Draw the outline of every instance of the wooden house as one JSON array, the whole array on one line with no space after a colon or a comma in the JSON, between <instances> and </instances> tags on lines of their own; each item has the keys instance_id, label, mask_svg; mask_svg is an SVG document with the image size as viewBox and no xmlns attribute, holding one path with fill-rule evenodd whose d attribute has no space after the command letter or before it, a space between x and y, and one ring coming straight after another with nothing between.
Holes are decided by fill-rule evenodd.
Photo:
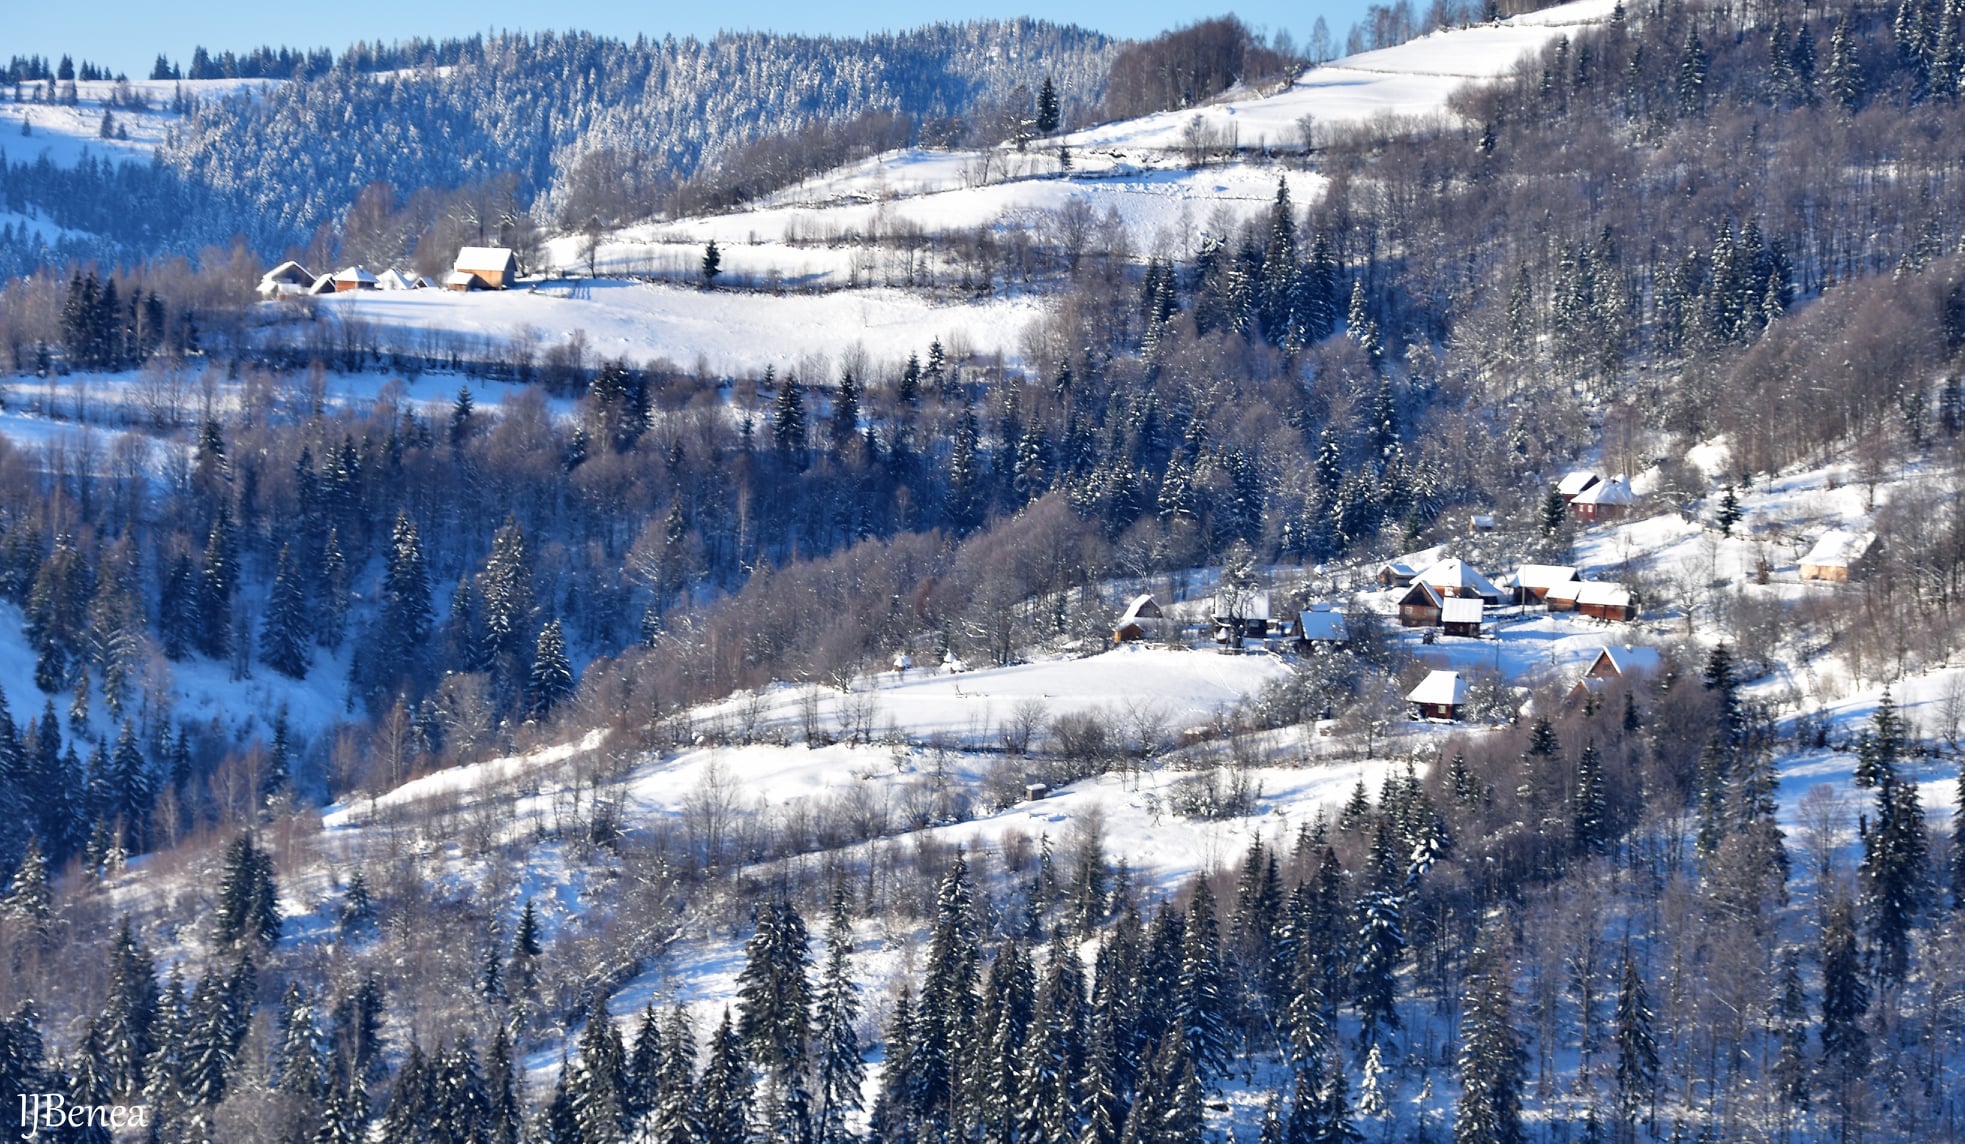
<instances>
[{"instance_id":1,"label":"wooden house","mask_svg":"<svg viewBox=\"0 0 1965 1144\"><path fill-rule=\"evenodd\" d=\"M297 261L287 260L265 273L260 280L256 291L263 297L276 298L289 298L305 296L317 278Z\"/></svg>"},{"instance_id":2,"label":"wooden house","mask_svg":"<svg viewBox=\"0 0 1965 1144\"><path fill-rule=\"evenodd\" d=\"M1593 581L1572 581L1553 585L1545 595L1545 602L1551 612L1572 612L1598 619L1628 621L1636 617L1635 602L1628 588L1616 583Z\"/></svg>"},{"instance_id":3,"label":"wooden house","mask_svg":"<svg viewBox=\"0 0 1965 1144\"><path fill-rule=\"evenodd\" d=\"M476 275L466 271L454 270L446 275L442 284L444 289L461 292L467 292L484 288L483 280Z\"/></svg>"},{"instance_id":4,"label":"wooden house","mask_svg":"<svg viewBox=\"0 0 1965 1144\"><path fill-rule=\"evenodd\" d=\"M379 289L387 291L407 291L417 288L414 282L398 270L391 268L377 276L377 284Z\"/></svg>"},{"instance_id":5,"label":"wooden house","mask_svg":"<svg viewBox=\"0 0 1965 1144\"><path fill-rule=\"evenodd\" d=\"M1875 534L1842 529L1832 529L1825 533L1799 562L1800 578L1833 582L1847 582L1852 575L1860 572L1860 566L1875 544Z\"/></svg>"},{"instance_id":6,"label":"wooden house","mask_svg":"<svg viewBox=\"0 0 1965 1144\"><path fill-rule=\"evenodd\" d=\"M1446 635L1478 639L1482 634L1485 606L1478 597L1451 597L1443 600L1441 610L1441 625Z\"/></svg>"},{"instance_id":7,"label":"wooden house","mask_svg":"<svg viewBox=\"0 0 1965 1144\"><path fill-rule=\"evenodd\" d=\"M1400 625L1408 628L1438 626L1441 617L1442 598L1432 586L1422 581L1414 581L1398 601Z\"/></svg>"},{"instance_id":8,"label":"wooden house","mask_svg":"<svg viewBox=\"0 0 1965 1144\"><path fill-rule=\"evenodd\" d=\"M1349 641L1348 625L1344 613L1316 608L1299 613L1296 650L1303 653L1318 649L1342 646Z\"/></svg>"},{"instance_id":9,"label":"wooden house","mask_svg":"<svg viewBox=\"0 0 1965 1144\"><path fill-rule=\"evenodd\" d=\"M1271 597L1267 591L1225 592L1217 595L1211 602L1211 620L1214 626L1216 642L1239 647L1242 639L1263 639L1268 636L1271 626Z\"/></svg>"},{"instance_id":10,"label":"wooden house","mask_svg":"<svg viewBox=\"0 0 1965 1144\"><path fill-rule=\"evenodd\" d=\"M306 292L309 296L317 296L335 293L337 289L337 283L333 275L323 274L316 279Z\"/></svg>"},{"instance_id":11,"label":"wooden house","mask_svg":"<svg viewBox=\"0 0 1965 1144\"><path fill-rule=\"evenodd\" d=\"M1602 647L1564 698L1567 705L1583 702L1593 692L1601 691L1638 670L1655 670L1660 662L1657 650L1646 647L1629 647L1615 650Z\"/></svg>"},{"instance_id":12,"label":"wooden house","mask_svg":"<svg viewBox=\"0 0 1965 1144\"><path fill-rule=\"evenodd\" d=\"M1376 578L1381 587L1389 588L1409 586L1419 570L1401 557L1382 564L1376 574Z\"/></svg>"},{"instance_id":13,"label":"wooden house","mask_svg":"<svg viewBox=\"0 0 1965 1144\"><path fill-rule=\"evenodd\" d=\"M1476 597L1488 603L1498 604L1504 596L1501 590L1470 564L1462 560L1450 558L1438 561L1424 569L1415 577L1415 581L1429 585L1442 599L1460 597Z\"/></svg>"},{"instance_id":14,"label":"wooden house","mask_svg":"<svg viewBox=\"0 0 1965 1144\"><path fill-rule=\"evenodd\" d=\"M504 289L514 284L520 274L515 252L506 247L464 247L459 253L454 265L453 275L466 273L479 280L480 289Z\"/></svg>"},{"instance_id":15,"label":"wooden house","mask_svg":"<svg viewBox=\"0 0 1965 1144\"><path fill-rule=\"evenodd\" d=\"M1559 584L1581 580L1580 571L1573 567L1536 564L1526 564L1519 567L1512 578L1511 586L1513 602L1519 604L1542 604L1550 589Z\"/></svg>"},{"instance_id":16,"label":"wooden house","mask_svg":"<svg viewBox=\"0 0 1965 1144\"><path fill-rule=\"evenodd\" d=\"M1405 698L1417 706L1418 718L1457 721L1466 702L1468 689L1459 672L1447 670L1432 670Z\"/></svg>"},{"instance_id":17,"label":"wooden house","mask_svg":"<svg viewBox=\"0 0 1965 1144\"><path fill-rule=\"evenodd\" d=\"M336 273L333 278L335 292L346 292L377 289L378 283L376 277L364 268L359 266L350 266Z\"/></svg>"},{"instance_id":18,"label":"wooden house","mask_svg":"<svg viewBox=\"0 0 1965 1144\"><path fill-rule=\"evenodd\" d=\"M1163 611L1151 594L1143 594L1133 598L1114 625L1112 638L1114 643L1133 642L1147 638L1163 617Z\"/></svg>"},{"instance_id":19,"label":"wooden house","mask_svg":"<svg viewBox=\"0 0 1965 1144\"><path fill-rule=\"evenodd\" d=\"M1600 477L1594 471L1578 470L1566 474L1556 486L1556 490L1565 504L1572 503L1576 497L1600 482Z\"/></svg>"},{"instance_id":20,"label":"wooden house","mask_svg":"<svg viewBox=\"0 0 1965 1144\"><path fill-rule=\"evenodd\" d=\"M1619 519L1627 515L1637 501L1628 484L1621 476L1599 482L1587 488L1569 502L1572 513L1580 520L1591 523Z\"/></svg>"}]
</instances>

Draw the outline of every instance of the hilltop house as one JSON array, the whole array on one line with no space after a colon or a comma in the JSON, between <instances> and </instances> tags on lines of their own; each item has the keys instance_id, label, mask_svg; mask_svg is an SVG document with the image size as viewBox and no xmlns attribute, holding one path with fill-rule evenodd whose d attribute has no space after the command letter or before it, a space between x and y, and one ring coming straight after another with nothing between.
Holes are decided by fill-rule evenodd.
<instances>
[{"instance_id":1,"label":"hilltop house","mask_svg":"<svg viewBox=\"0 0 1965 1144\"><path fill-rule=\"evenodd\" d=\"M1438 561L1419 572L1414 582L1422 582L1432 587L1442 599L1458 597L1476 597L1488 603L1499 604L1503 595L1502 591L1470 564L1454 557Z\"/></svg>"},{"instance_id":2,"label":"hilltop house","mask_svg":"<svg viewBox=\"0 0 1965 1144\"><path fill-rule=\"evenodd\" d=\"M446 280L446 286L453 289L470 289L475 287L459 285L452 281L460 275L468 275L477 280L477 288L490 289L504 289L514 284L519 276L519 269L515 253L507 247L465 247L458 254L451 277Z\"/></svg>"},{"instance_id":3,"label":"hilltop house","mask_svg":"<svg viewBox=\"0 0 1965 1144\"><path fill-rule=\"evenodd\" d=\"M1656 649L1647 647L1628 647L1620 650L1604 647L1597 654L1566 696L1565 703L1572 704L1585 700L1591 693L1600 691L1637 670L1655 670L1661 661Z\"/></svg>"},{"instance_id":4,"label":"hilltop house","mask_svg":"<svg viewBox=\"0 0 1965 1144\"><path fill-rule=\"evenodd\" d=\"M1513 602L1519 604L1538 604L1543 602L1551 588L1557 585L1580 580L1580 571L1573 567L1536 564L1525 564L1518 568L1511 581Z\"/></svg>"}]
</instances>

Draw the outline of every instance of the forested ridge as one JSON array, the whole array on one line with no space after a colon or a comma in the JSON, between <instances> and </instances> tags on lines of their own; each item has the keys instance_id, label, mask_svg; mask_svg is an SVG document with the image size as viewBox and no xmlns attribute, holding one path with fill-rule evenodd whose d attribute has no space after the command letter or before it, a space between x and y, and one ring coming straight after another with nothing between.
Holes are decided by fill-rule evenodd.
<instances>
[{"instance_id":1,"label":"forested ridge","mask_svg":"<svg viewBox=\"0 0 1965 1144\"><path fill-rule=\"evenodd\" d=\"M1169 258L1108 222L1007 266L989 233L965 235L976 292L1040 286L1052 296L1023 369L925 344L906 360L840 362L828 376L722 376L585 355L486 362L249 336L235 281L181 267L81 268L0 294L15 399L79 411L89 370L136 369L141 427L176 458L153 468L145 434L118 435L104 454L0 444L0 596L21 615L39 691L0 707L0 818L28 827L5 834L0 1097L39 1086L158 1108L167 1140L1192 1141L1222 1136L1226 1101L1275 1094L1234 1130L1254 1140L1951 1140L1959 1135L1965 778L1950 822L1928 818L1916 777L1955 772L1958 744L1905 727L1886 697L1855 738L1858 790L1792 824L1775 820L1780 752L1829 747L1827 729L1746 700L1743 684L1777 660L1831 649L1886 681L1954 654L1965 539L1958 498L1965 213L1942 143L1957 133L1965 8L1908 0L1897 8L1633 6L1459 103L1464 123L1331 131L1308 157L1331 187ZM1141 885L1089 827L1018 847L958 849L911 829L979 813L1001 792L940 790L919 816L844 806L715 835L690 822L620 820L621 756L575 777L569 810L529 841L478 828L471 878L430 876L417 838L468 825L400 822L351 853L321 840L320 805L604 726L656 755L734 731L697 724L696 705L778 679L839 687L903 650L993 664L1108 636L1109 583L1274 562L1341 573L1458 532L1472 510L1501 517L1494 557L1559 560L1575 534L1546 485L1581 450L1661 476L1650 508L1699 514L1720 491L1673 453L1723 432L1745 483L1794 465L1853 457L1862 480L1901 490L1877 515L1880 563L1861 589L1774 612L1685 578L1637 584L1693 635L1649 675L1445 744L1436 759L1171 891ZM1325 720L1370 729L1410 662L1364 631L1353 650L1315 656L1209 736L1094 742L1062 719L1006 750L1060 783L1152 764L1226 768L1268 733ZM440 116L448 80L331 75L257 104L216 109L175 157L213 178L254 140L326 107L404 105ZM276 709L208 725L173 711L170 665L332 680L346 719L304 742ZM682 938L747 941L727 1023L651 1006L623 1038L608 1000ZM481 409L467 375L449 408L320 402L327 364L404 372L487 371L533 387ZM547 933L512 868L545 844L584 874L580 922ZM857 941L888 926L920 937L920 959L856 986ZM633 152L634 90L609 91L577 132ZM541 67L618 48L572 37L505 45ZM264 224L297 235L340 210L327 193ZM537 139L519 176L552 195L562 155ZM865 75L822 104L845 112L883 80ZM237 408L210 401L197 378L237 377ZM702 161L720 144L697 138L662 162ZM305 920L274 907L303 878ZM401 187L437 175L412 148ZM760 132L798 125L743 104Z\"/></svg>"}]
</instances>

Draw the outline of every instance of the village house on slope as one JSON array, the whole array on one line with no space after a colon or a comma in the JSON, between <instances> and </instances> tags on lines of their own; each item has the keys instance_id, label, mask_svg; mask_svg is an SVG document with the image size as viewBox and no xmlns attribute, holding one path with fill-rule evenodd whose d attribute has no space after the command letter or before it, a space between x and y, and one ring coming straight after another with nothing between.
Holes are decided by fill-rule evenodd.
<instances>
[{"instance_id":1,"label":"village house on slope","mask_svg":"<svg viewBox=\"0 0 1965 1144\"><path fill-rule=\"evenodd\" d=\"M1655 671L1661 661L1656 649L1647 647L1630 647L1619 649L1601 648L1565 698L1565 704L1576 704L1626 678L1634 671Z\"/></svg>"},{"instance_id":2,"label":"village house on slope","mask_svg":"<svg viewBox=\"0 0 1965 1144\"><path fill-rule=\"evenodd\" d=\"M1296 650L1300 653L1306 653L1316 650L1342 646L1348 642L1349 636L1347 621L1343 613L1322 608L1313 608L1300 613L1298 631L1296 639Z\"/></svg>"},{"instance_id":3,"label":"village house on slope","mask_svg":"<svg viewBox=\"0 0 1965 1144\"><path fill-rule=\"evenodd\" d=\"M1215 641L1233 647L1239 647L1244 639L1263 639L1268 636L1271 623L1271 599L1268 591L1225 591L1215 596L1211 602L1211 620L1215 630Z\"/></svg>"},{"instance_id":4,"label":"village house on slope","mask_svg":"<svg viewBox=\"0 0 1965 1144\"><path fill-rule=\"evenodd\" d=\"M1453 597L1442 600L1441 625L1446 635L1458 637L1481 638L1485 606L1478 597Z\"/></svg>"},{"instance_id":5,"label":"village house on slope","mask_svg":"<svg viewBox=\"0 0 1965 1144\"><path fill-rule=\"evenodd\" d=\"M1842 529L1833 529L1824 533L1799 563L1799 578L1835 582L1847 582L1856 572L1875 544L1875 534Z\"/></svg>"},{"instance_id":6,"label":"village house on slope","mask_svg":"<svg viewBox=\"0 0 1965 1144\"><path fill-rule=\"evenodd\" d=\"M1581 580L1579 569L1573 567L1537 564L1525 564L1518 568L1510 583L1514 603L1526 605L1543 603L1551 588L1557 585Z\"/></svg>"},{"instance_id":7,"label":"village house on slope","mask_svg":"<svg viewBox=\"0 0 1965 1144\"><path fill-rule=\"evenodd\" d=\"M378 282L374 275L361 266L350 266L338 272L333 277L335 292L349 292L359 290L377 290Z\"/></svg>"},{"instance_id":8,"label":"village house on slope","mask_svg":"<svg viewBox=\"0 0 1965 1144\"><path fill-rule=\"evenodd\" d=\"M1459 672L1447 670L1432 670L1406 697L1408 701L1416 705L1419 719L1457 721L1467 700L1468 688Z\"/></svg>"},{"instance_id":9,"label":"village house on slope","mask_svg":"<svg viewBox=\"0 0 1965 1144\"><path fill-rule=\"evenodd\" d=\"M1624 518L1636 503L1636 498L1626 480L1620 476L1589 486L1569 502L1571 511L1580 520L1591 523Z\"/></svg>"},{"instance_id":10,"label":"village house on slope","mask_svg":"<svg viewBox=\"0 0 1965 1144\"><path fill-rule=\"evenodd\" d=\"M305 296L316 281L316 277L298 262L288 260L266 272L260 280L256 291L262 296L272 298L294 298Z\"/></svg>"},{"instance_id":11,"label":"village house on slope","mask_svg":"<svg viewBox=\"0 0 1965 1144\"><path fill-rule=\"evenodd\" d=\"M464 247L458 254L452 274L446 279L445 286L452 289L504 289L514 284L519 276L519 268L515 252L508 248L496 247ZM476 286L459 283L459 277L466 275L476 280Z\"/></svg>"},{"instance_id":12,"label":"village house on slope","mask_svg":"<svg viewBox=\"0 0 1965 1144\"><path fill-rule=\"evenodd\" d=\"M1503 596L1501 590L1470 564L1457 558L1449 558L1438 561L1417 574L1414 582L1422 582L1432 587L1442 599L1458 597L1476 597L1487 603L1498 604Z\"/></svg>"},{"instance_id":13,"label":"village house on slope","mask_svg":"<svg viewBox=\"0 0 1965 1144\"><path fill-rule=\"evenodd\" d=\"M1629 589L1618 583L1593 581L1571 581L1553 586L1545 595L1545 602L1551 612L1571 611L1592 618L1608 621L1629 621L1636 618L1635 600Z\"/></svg>"},{"instance_id":14,"label":"village house on slope","mask_svg":"<svg viewBox=\"0 0 1965 1144\"><path fill-rule=\"evenodd\" d=\"M1409 628L1438 626L1441 618L1442 599L1439 593L1430 585L1422 581L1414 581L1397 600L1400 626Z\"/></svg>"},{"instance_id":15,"label":"village house on slope","mask_svg":"<svg viewBox=\"0 0 1965 1144\"><path fill-rule=\"evenodd\" d=\"M1158 622L1163 618L1163 611L1151 594L1143 594L1133 598L1114 625L1112 639L1114 643L1133 642L1148 638L1158 626Z\"/></svg>"}]
</instances>

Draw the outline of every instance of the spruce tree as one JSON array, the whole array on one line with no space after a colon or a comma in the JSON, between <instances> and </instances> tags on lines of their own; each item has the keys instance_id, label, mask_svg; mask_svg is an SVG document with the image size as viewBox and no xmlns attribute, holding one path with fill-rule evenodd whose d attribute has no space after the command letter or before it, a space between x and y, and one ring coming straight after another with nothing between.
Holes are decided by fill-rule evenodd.
<instances>
[{"instance_id":1,"label":"spruce tree","mask_svg":"<svg viewBox=\"0 0 1965 1144\"><path fill-rule=\"evenodd\" d=\"M1653 1027L1654 1016L1642 976L1634 956L1627 946L1623 954L1618 1000L1614 1021L1616 1050L1616 1109L1627 1139L1631 1138L1637 1121L1648 1102L1654 1101L1660 1063Z\"/></svg>"},{"instance_id":2,"label":"spruce tree","mask_svg":"<svg viewBox=\"0 0 1965 1144\"><path fill-rule=\"evenodd\" d=\"M569 1084L573 1115L579 1126L582 1141L588 1144L620 1144L625 1138L624 1124L625 1052L608 1010L605 997L597 994L589 1008L579 1045L580 1053Z\"/></svg>"},{"instance_id":3,"label":"spruce tree","mask_svg":"<svg viewBox=\"0 0 1965 1144\"><path fill-rule=\"evenodd\" d=\"M259 640L261 659L276 671L291 678L305 678L311 658L309 650L312 638L306 595L290 546L283 545L279 553L275 577L268 599Z\"/></svg>"},{"instance_id":4,"label":"spruce tree","mask_svg":"<svg viewBox=\"0 0 1965 1144\"><path fill-rule=\"evenodd\" d=\"M1877 792L1877 814L1863 840L1864 854L1859 871L1864 924L1871 941L1878 974L1887 980L1902 983L1909 969L1910 932L1922 907L1929 878L1929 860L1925 821L1917 784L1894 779L1894 770L1885 768Z\"/></svg>"},{"instance_id":5,"label":"spruce tree","mask_svg":"<svg viewBox=\"0 0 1965 1144\"><path fill-rule=\"evenodd\" d=\"M697 1144L704 1132L695 1082L696 1035L689 1022L685 1008L679 1003L672 1007L662 1037L663 1050L650 1126L650 1144Z\"/></svg>"},{"instance_id":6,"label":"spruce tree","mask_svg":"<svg viewBox=\"0 0 1965 1144\"><path fill-rule=\"evenodd\" d=\"M624 1066L625 1085L624 1105L630 1124L638 1123L654 1109L661 1092L664 1057L659 1017L653 1005L649 1004L644 1009Z\"/></svg>"},{"instance_id":7,"label":"spruce tree","mask_svg":"<svg viewBox=\"0 0 1965 1144\"><path fill-rule=\"evenodd\" d=\"M542 719L560 702L572 694L574 686L572 667L567 654L561 621L556 618L542 626L536 642L529 679L530 711L533 718Z\"/></svg>"},{"instance_id":8,"label":"spruce tree","mask_svg":"<svg viewBox=\"0 0 1965 1144\"><path fill-rule=\"evenodd\" d=\"M225 855L215 919L214 938L221 944L256 942L269 945L277 942L282 926L277 907L277 892L272 875L271 856L256 846L250 832L241 832L230 845Z\"/></svg>"},{"instance_id":9,"label":"spruce tree","mask_svg":"<svg viewBox=\"0 0 1965 1144\"><path fill-rule=\"evenodd\" d=\"M742 1042L733 1025L730 1012L727 1006L710 1043L710 1053L701 1078L701 1138L704 1144L745 1144L747 1139L746 1120L752 1097L751 1073L743 1053Z\"/></svg>"},{"instance_id":10,"label":"spruce tree","mask_svg":"<svg viewBox=\"0 0 1965 1144\"><path fill-rule=\"evenodd\" d=\"M1386 890L1373 890L1363 895L1358 906L1358 960L1355 974L1356 992L1360 1017L1360 1046L1375 1045L1379 1029L1399 1029L1400 1021L1396 1005L1397 967L1402 959L1406 944L1401 925L1403 902L1399 895Z\"/></svg>"},{"instance_id":11,"label":"spruce tree","mask_svg":"<svg viewBox=\"0 0 1965 1144\"><path fill-rule=\"evenodd\" d=\"M1186 1045L1185 1053L1193 1070L1207 1082L1221 1075L1232 1057L1231 1008L1220 953L1213 897L1205 878L1198 878L1187 914L1181 946L1176 999L1177 1028Z\"/></svg>"},{"instance_id":12,"label":"spruce tree","mask_svg":"<svg viewBox=\"0 0 1965 1144\"><path fill-rule=\"evenodd\" d=\"M1455 1144L1524 1144L1527 1138L1520 1113L1527 1057L1514 1023L1513 976L1499 942L1501 935L1491 928L1484 931L1474 951L1465 986L1458 1068L1462 1091L1454 1109L1453 1136Z\"/></svg>"},{"instance_id":13,"label":"spruce tree","mask_svg":"<svg viewBox=\"0 0 1965 1144\"><path fill-rule=\"evenodd\" d=\"M844 890L841 886L835 893L814 1012L813 1031L816 1058L817 1144L844 1144L854 1138L847 1120L861 1109L865 1069L855 1028L860 1012L858 988L853 979L849 959L853 941L850 921L846 914Z\"/></svg>"},{"instance_id":14,"label":"spruce tree","mask_svg":"<svg viewBox=\"0 0 1965 1144\"><path fill-rule=\"evenodd\" d=\"M738 978L738 995L741 1012L739 1030L751 1060L777 1082L787 1082L804 1061L810 1036L809 938L802 919L788 901L760 905L757 914L757 926L746 948L746 963Z\"/></svg>"},{"instance_id":15,"label":"spruce tree","mask_svg":"<svg viewBox=\"0 0 1965 1144\"><path fill-rule=\"evenodd\" d=\"M1851 1090L1869 1070L1870 1048L1864 1020L1870 1005L1869 985L1864 979L1852 909L1846 899L1836 899L1826 907L1820 931L1822 971L1821 1025L1822 1071L1843 1118L1844 1140L1849 1124Z\"/></svg>"},{"instance_id":16,"label":"spruce tree","mask_svg":"<svg viewBox=\"0 0 1965 1144\"><path fill-rule=\"evenodd\" d=\"M802 469L805 459L806 437L806 417L801 389L795 378L788 376L777 386L772 425L772 439L774 448L784 463ZM772 371L767 367L764 384L771 385Z\"/></svg>"},{"instance_id":17,"label":"spruce tree","mask_svg":"<svg viewBox=\"0 0 1965 1144\"><path fill-rule=\"evenodd\" d=\"M1061 123L1060 102L1056 87L1051 76L1047 74L1040 87L1036 100L1035 128L1040 135L1048 136L1057 131Z\"/></svg>"}]
</instances>

